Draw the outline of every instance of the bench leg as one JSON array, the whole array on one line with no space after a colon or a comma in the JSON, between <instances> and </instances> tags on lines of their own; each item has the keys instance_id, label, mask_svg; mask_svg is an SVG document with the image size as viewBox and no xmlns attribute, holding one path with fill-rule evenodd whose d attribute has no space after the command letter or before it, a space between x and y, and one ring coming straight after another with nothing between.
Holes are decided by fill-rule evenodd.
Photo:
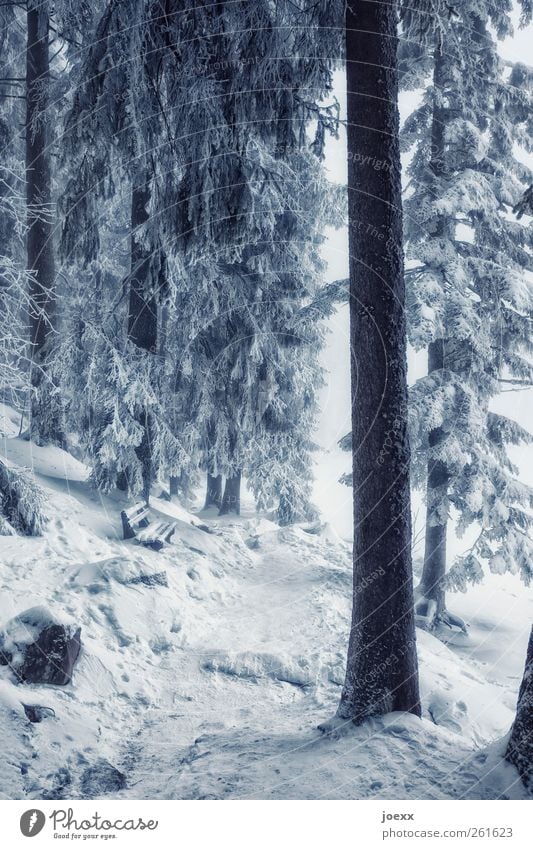
<instances>
[{"instance_id":1,"label":"bench leg","mask_svg":"<svg viewBox=\"0 0 533 849\"><path fill-rule=\"evenodd\" d=\"M124 513L121 513L122 524L123 534L123 539L125 540L135 538L136 535L127 517Z\"/></svg>"},{"instance_id":2,"label":"bench leg","mask_svg":"<svg viewBox=\"0 0 533 849\"><path fill-rule=\"evenodd\" d=\"M157 552L158 552L164 547L164 543L160 540L142 541L141 539L140 544Z\"/></svg>"}]
</instances>

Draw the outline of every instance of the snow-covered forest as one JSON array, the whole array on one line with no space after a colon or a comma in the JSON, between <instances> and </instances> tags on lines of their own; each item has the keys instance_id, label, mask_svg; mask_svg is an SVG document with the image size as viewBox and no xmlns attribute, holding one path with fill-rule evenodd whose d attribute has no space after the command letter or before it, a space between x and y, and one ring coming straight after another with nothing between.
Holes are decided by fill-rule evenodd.
<instances>
[{"instance_id":1,"label":"snow-covered forest","mask_svg":"<svg viewBox=\"0 0 533 849\"><path fill-rule=\"evenodd\" d=\"M0 799L526 799L533 794L533 478L531 474L533 243L533 67L526 62L532 35L533 0L215 0L12 0L0 3L0 538Z\"/></svg>"}]
</instances>

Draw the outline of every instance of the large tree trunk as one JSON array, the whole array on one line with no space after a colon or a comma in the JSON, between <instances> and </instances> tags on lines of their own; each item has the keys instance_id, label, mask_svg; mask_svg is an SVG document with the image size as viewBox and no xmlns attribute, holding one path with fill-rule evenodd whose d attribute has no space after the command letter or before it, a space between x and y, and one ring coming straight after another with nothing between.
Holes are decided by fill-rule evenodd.
<instances>
[{"instance_id":1,"label":"large tree trunk","mask_svg":"<svg viewBox=\"0 0 533 849\"><path fill-rule=\"evenodd\" d=\"M212 506L221 507L222 503L222 475L214 476L207 472L207 477L206 496L204 505L204 509L207 509Z\"/></svg>"},{"instance_id":2,"label":"large tree trunk","mask_svg":"<svg viewBox=\"0 0 533 849\"><path fill-rule=\"evenodd\" d=\"M516 715L505 756L506 760L515 765L525 786L533 792L533 627L529 639L524 674L519 693Z\"/></svg>"},{"instance_id":3,"label":"large tree trunk","mask_svg":"<svg viewBox=\"0 0 533 849\"><path fill-rule=\"evenodd\" d=\"M56 312L55 269L53 237L54 209L52 199L50 138L49 128L50 120L48 94L50 73L49 64L49 9L47 0L28 0L27 7L26 92L26 188L28 227L26 240L28 269L32 274L30 289L30 316L31 372L30 435L37 443L54 442L63 446L65 441L62 424L61 407L50 378L50 358L56 330Z\"/></svg>"},{"instance_id":4,"label":"large tree trunk","mask_svg":"<svg viewBox=\"0 0 533 849\"><path fill-rule=\"evenodd\" d=\"M397 68L397 2L377 3L353 0L346 7L346 31L348 111L348 174L353 456L354 530L353 609L345 681L338 712L339 718L361 724L366 718L396 710L420 714L413 603L409 469L410 453L407 430L406 336L405 323Z\"/></svg>"},{"instance_id":5,"label":"large tree trunk","mask_svg":"<svg viewBox=\"0 0 533 849\"><path fill-rule=\"evenodd\" d=\"M154 293L150 264L150 255L137 231L149 218L148 206L150 199L150 177L146 171L132 185L131 211L131 263L128 320L128 338L137 348L154 355L157 350L157 300ZM136 452L142 467L143 486L142 495L148 504L150 489L153 477L152 448L152 435L153 429L152 416L147 408L139 413L138 420L143 430L143 439Z\"/></svg>"},{"instance_id":6,"label":"large tree trunk","mask_svg":"<svg viewBox=\"0 0 533 849\"><path fill-rule=\"evenodd\" d=\"M241 472L239 471L232 477L228 477L226 480L222 502L219 513L219 515L225 515L231 513L235 513L236 515L240 515L240 496Z\"/></svg>"}]
</instances>

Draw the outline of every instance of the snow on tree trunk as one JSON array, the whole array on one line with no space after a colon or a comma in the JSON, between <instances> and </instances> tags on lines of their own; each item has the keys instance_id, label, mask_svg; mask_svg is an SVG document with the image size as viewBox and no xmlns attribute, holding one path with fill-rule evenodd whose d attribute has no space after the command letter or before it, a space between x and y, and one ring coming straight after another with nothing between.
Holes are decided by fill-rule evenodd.
<instances>
[{"instance_id":1,"label":"snow on tree trunk","mask_svg":"<svg viewBox=\"0 0 533 849\"><path fill-rule=\"evenodd\" d=\"M410 453L407 431L406 331L405 326L397 74L397 3L352 2L346 9L346 42L348 109L348 186L350 257L350 291L354 508L354 556L353 609L345 681L338 712L339 717L361 724L366 718L396 710L420 713L413 605L409 468Z\"/></svg>"},{"instance_id":2,"label":"snow on tree trunk","mask_svg":"<svg viewBox=\"0 0 533 849\"><path fill-rule=\"evenodd\" d=\"M205 500L204 509L207 509L212 506L221 507L222 501L222 475L214 476L208 473L207 478L206 496Z\"/></svg>"},{"instance_id":3,"label":"snow on tree trunk","mask_svg":"<svg viewBox=\"0 0 533 849\"><path fill-rule=\"evenodd\" d=\"M142 234L138 231L149 219L148 205L150 200L150 179L147 172L143 172L138 180L132 185L131 208L131 262L128 319L128 338L138 348L153 355L157 350L157 303L152 287L150 263L150 254L145 247ZM139 413L138 421L143 430L142 440L136 451L142 467L143 488L142 496L149 503L150 488L153 476L152 449L153 440L151 414L145 409Z\"/></svg>"},{"instance_id":4,"label":"snow on tree trunk","mask_svg":"<svg viewBox=\"0 0 533 849\"><path fill-rule=\"evenodd\" d=\"M227 478L226 480L222 502L219 513L219 515L225 515L231 513L235 513L236 515L240 515L240 496L241 472L239 471L233 476Z\"/></svg>"},{"instance_id":5,"label":"snow on tree trunk","mask_svg":"<svg viewBox=\"0 0 533 849\"><path fill-rule=\"evenodd\" d=\"M39 444L52 441L64 446L64 437L59 404L53 390L50 373L50 356L54 339L56 317L55 268L53 238L54 210L52 199L51 157L48 105L48 92L50 76L49 59L49 8L47 0L28 0L27 13L26 86L26 178L27 220L28 226L26 242L28 271L32 272L30 287L30 338L32 362L31 373L32 397L31 401L30 436Z\"/></svg>"},{"instance_id":6,"label":"snow on tree trunk","mask_svg":"<svg viewBox=\"0 0 533 849\"><path fill-rule=\"evenodd\" d=\"M527 652L524 674L519 692L516 715L505 756L506 760L515 765L525 786L533 792L533 627L530 634Z\"/></svg>"}]
</instances>

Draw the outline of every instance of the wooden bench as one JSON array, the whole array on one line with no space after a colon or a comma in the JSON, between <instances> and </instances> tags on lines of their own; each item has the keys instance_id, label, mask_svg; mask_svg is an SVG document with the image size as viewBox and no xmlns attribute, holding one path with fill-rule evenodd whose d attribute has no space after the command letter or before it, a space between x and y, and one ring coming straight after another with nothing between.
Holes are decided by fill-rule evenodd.
<instances>
[{"instance_id":1,"label":"wooden bench","mask_svg":"<svg viewBox=\"0 0 533 849\"><path fill-rule=\"evenodd\" d=\"M141 502L128 509L121 511L121 516L124 540L136 538L138 543L159 552L170 540L176 529L176 523L158 520L151 520L150 511L145 503Z\"/></svg>"},{"instance_id":2,"label":"wooden bench","mask_svg":"<svg viewBox=\"0 0 533 849\"><path fill-rule=\"evenodd\" d=\"M137 534L137 539L139 543L156 551L161 550L165 544L169 542L176 529L176 524L172 522L159 521L161 522L152 522Z\"/></svg>"}]
</instances>

